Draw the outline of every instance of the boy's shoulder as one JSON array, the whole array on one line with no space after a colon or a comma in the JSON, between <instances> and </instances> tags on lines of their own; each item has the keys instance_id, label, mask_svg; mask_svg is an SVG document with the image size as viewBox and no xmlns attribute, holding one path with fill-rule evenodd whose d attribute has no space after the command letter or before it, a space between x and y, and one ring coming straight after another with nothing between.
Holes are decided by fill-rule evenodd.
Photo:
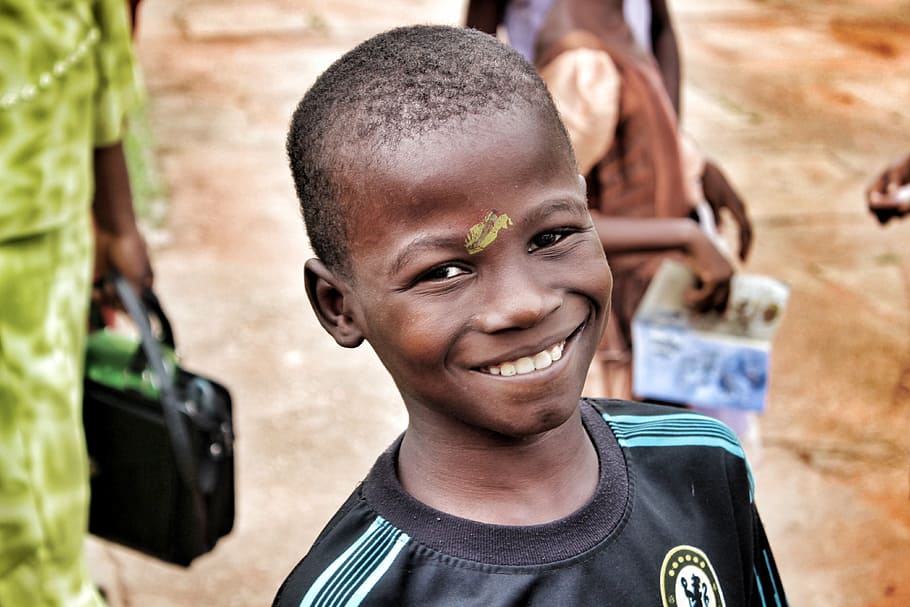
<instances>
[{"instance_id":1,"label":"boy's shoulder","mask_svg":"<svg viewBox=\"0 0 910 607\"><path fill-rule=\"evenodd\" d=\"M300 598L312 595L308 590L320 579L334 571L338 553L348 554L350 544L358 545L357 538L365 539L378 526L389 527L381 518L375 519L370 510L366 509L361 492L362 486L361 482L321 531L305 556L300 560L281 585L274 599L273 607L298 606L302 604ZM369 541L359 542L369 545Z\"/></svg>"},{"instance_id":2,"label":"boy's shoulder","mask_svg":"<svg viewBox=\"0 0 910 607\"><path fill-rule=\"evenodd\" d=\"M679 420L700 420L711 425L726 427L722 421L705 414L677 405L608 398L581 397L582 407L586 404L590 405L604 417L608 422L616 417L629 416L640 416L644 422L647 417L672 418Z\"/></svg>"},{"instance_id":3,"label":"boy's shoulder","mask_svg":"<svg viewBox=\"0 0 910 607\"><path fill-rule=\"evenodd\" d=\"M582 403L588 403L606 422L622 448L647 447L673 447L718 448L745 461L745 452L736 434L723 422L710 416L683 408L667 405L612 399L583 398Z\"/></svg>"}]
</instances>

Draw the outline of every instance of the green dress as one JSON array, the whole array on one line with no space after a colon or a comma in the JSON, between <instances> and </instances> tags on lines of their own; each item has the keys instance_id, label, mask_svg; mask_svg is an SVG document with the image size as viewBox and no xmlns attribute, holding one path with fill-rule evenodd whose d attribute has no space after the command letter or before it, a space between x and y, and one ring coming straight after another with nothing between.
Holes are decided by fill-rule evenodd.
<instances>
[{"instance_id":1,"label":"green dress","mask_svg":"<svg viewBox=\"0 0 910 607\"><path fill-rule=\"evenodd\" d=\"M126 110L139 98L125 0L0 0L0 455L0 606L21 607L104 605L86 571L82 550L87 526L88 468L81 419L82 366L92 259L91 201L93 148L119 141Z\"/></svg>"}]
</instances>

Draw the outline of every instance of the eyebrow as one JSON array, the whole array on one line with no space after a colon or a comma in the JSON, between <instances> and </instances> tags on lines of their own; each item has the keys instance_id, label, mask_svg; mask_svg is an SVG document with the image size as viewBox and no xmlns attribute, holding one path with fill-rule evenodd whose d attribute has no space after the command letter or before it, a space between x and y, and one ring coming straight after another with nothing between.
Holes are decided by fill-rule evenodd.
<instances>
[{"instance_id":1,"label":"eyebrow","mask_svg":"<svg viewBox=\"0 0 910 607\"><path fill-rule=\"evenodd\" d=\"M581 217L587 210L586 204L578 200L564 198L560 198L546 202L529 212L521 221L524 224L532 224L546 219L551 215L562 212L568 212Z\"/></svg>"},{"instance_id":2,"label":"eyebrow","mask_svg":"<svg viewBox=\"0 0 910 607\"><path fill-rule=\"evenodd\" d=\"M423 251L446 249L451 249L456 250L464 248L464 235L429 235L416 238L408 243L404 249L394 258L392 266L392 273L397 274L404 267L411 262L413 258Z\"/></svg>"}]
</instances>

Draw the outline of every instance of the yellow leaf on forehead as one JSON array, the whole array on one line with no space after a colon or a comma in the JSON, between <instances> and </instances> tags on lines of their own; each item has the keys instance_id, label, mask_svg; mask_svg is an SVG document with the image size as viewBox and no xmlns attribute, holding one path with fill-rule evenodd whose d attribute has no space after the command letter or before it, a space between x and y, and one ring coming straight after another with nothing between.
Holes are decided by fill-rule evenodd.
<instances>
[{"instance_id":1,"label":"yellow leaf on forehead","mask_svg":"<svg viewBox=\"0 0 910 607\"><path fill-rule=\"evenodd\" d=\"M511 218L506 214L497 214L494 209L486 215L483 221L472 226L469 230L465 240L465 247L468 253L473 255L482 251L495 241L500 230L506 229L513 224Z\"/></svg>"}]
</instances>

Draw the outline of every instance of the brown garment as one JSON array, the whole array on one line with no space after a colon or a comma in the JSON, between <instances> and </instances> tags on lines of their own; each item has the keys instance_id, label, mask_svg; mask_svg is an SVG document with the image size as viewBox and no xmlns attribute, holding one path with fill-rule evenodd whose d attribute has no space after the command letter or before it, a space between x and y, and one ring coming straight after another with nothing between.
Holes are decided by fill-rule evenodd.
<instances>
[{"instance_id":1,"label":"brown garment","mask_svg":"<svg viewBox=\"0 0 910 607\"><path fill-rule=\"evenodd\" d=\"M654 58L638 49L626 24L619 24L598 35L581 29L570 29L562 33L550 29L542 33L538 46L538 69L542 70L560 54L579 48L601 50L610 56L620 75L619 115L614 132L603 135L613 140L607 152L587 175L589 206L609 216L649 218L675 218L688 216L692 209L688 196L675 114L664 87ZM615 386L628 383L629 367L631 360L631 322L636 309L647 287L663 260L681 254L644 252L609 256L614 279L611 319L599 354L607 369L606 385L614 386L612 396L629 396L615 393Z\"/></svg>"}]
</instances>

